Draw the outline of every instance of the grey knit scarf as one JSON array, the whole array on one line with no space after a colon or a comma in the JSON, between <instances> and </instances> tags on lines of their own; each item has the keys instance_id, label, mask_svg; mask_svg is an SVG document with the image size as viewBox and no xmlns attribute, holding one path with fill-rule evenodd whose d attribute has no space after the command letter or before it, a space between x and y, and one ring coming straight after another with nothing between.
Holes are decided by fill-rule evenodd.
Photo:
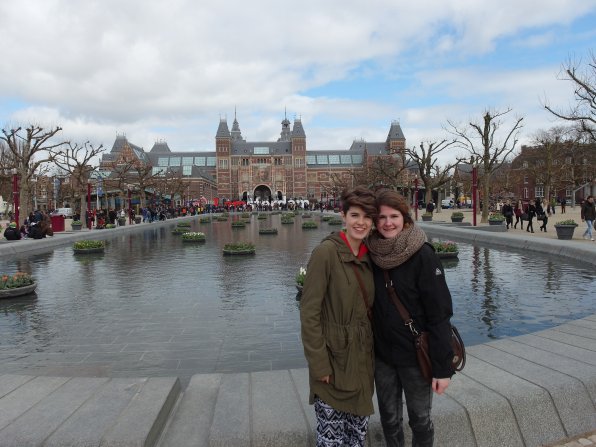
<instances>
[{"instance_id":1,"label":"grey knit scarf","mask_svg":"<svg viewBox=\"0 0 596 447\"><path fill-rule=\"evenodd\" d=\"M367 244L371 258L375 264L384 269L390 269L398 266L405 262L415 253L419 250L426 241L426 236L423 230L416 225L412 225L408 228L404 228L395 238L389 239L384 238L376 231L372 232L368 239Z\"/></svg>"}]
</instances>

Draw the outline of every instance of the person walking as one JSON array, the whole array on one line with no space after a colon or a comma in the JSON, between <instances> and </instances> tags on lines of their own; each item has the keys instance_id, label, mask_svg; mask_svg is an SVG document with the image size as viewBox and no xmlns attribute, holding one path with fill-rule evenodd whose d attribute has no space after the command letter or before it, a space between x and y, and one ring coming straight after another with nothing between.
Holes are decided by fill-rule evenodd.
<instances>
[{"instance_id":1,"label":"person walking","mask_svg":"<svg viewBox=\"0 0 596 447\"><path fill-rule=\"evenodd\" d=\"M367 242L374 265L375 299L373 316L375 355L375 380L380 416L386 445L392 447L404 447L403 408L402 402L404 393L412 436L412 446L431 447L434 441L434 427L431 419L432 393L443 394L448 387L453 373L451 365L453 354L449 341L451 337L450 320L452 313L452 301L442 264L431 245L426 243L426 235L412 220L407 200L396 191L386 190L377 193L377 209L376 230L371 233ZM403 320L389 294L389 287L393 287L397 296L411 315L417 328L430 332L429 345L433 376L432 383L425 381L418 365L413 335Z\"/></svg>"},{"instance_id":2,"label":"person walking","mask_svg":"<svg viewBox=\"0 0 596 447\"><path fill-rule=\"evenodd\" d=\"M545 211L545 210L547 206L547 201L543 199L541 203L537 198L536 203L536 208L537 220L540 220L542 223L540 227L539 226L540 231L542 231L546 232L546 225L548 222L548 215Z\"/></svg>"},{"instance_id":3,"label":"person walking","mask_svg":"<svg viewBox=\"0 0 596 447\"><path fill-rule=\"evenodd\" d=\"M523 221L522 216L524 212L523 208L523 204L521 200L518 200L516 204L514 209L514 213L516 217L516 221L514 225L514 229L518 228L516 227L519 222L521 225L521 230L523 230Z\"/></svg>"},{"instance_id":4,"label":"person walking","mask_svg":"<svg viewBox=\"0 0 596 447\"><path fill-rule=\"evenodd\" d=\"M563 197L560 202L561 206L561 214L564 214L566 210L566 199Z\"/></svg>"},{"instance_id":5,"label":"person walking","mask_svg":"<svg viewBox=\"0 0 596 447\"><path fill-rule=\"evenodd\" d=\"M528 221L526 229L527 233L528 232L534 233L533 226L533 219L536 215L536 208L534 204L530 201L529 201L527 209Z\"/></svg>"},{"instance_id":6,"label":"person walking","mask_svg":"<svg viewBox=\"0 0 596 447\"><path fill-rule=\"evenodd\" d=\"M512 205L510 200L507 200L505 204L501 208L503 216L506 218L506 224L508 230L510 226L513 226L513 217L514 213Z\"/></svg>"},{"instance_id":7,"label":"person walking","mask_svg":"<svg viewBox=\"0 0 596 447\"><path fill-rule=\"evenodd\" d=\"M310 391L309 403L314 406L317 423L316 432L316 447L346 446L363 447L365 443L369 417L374 412L372 400L374 388L374 359L371 321L372 307L374 300L374 285L371 261L363 241L371 229L376 210L374 193L361 185L341 195L342 216L346 230L329 235L313 250L307 268L300 305L301 333L305 356L308 362Z\"/></svg>"},{"instance_id":8,"label":"person walking","mask_svg":"<svg viewBox=\"0 0 596 447\"><path fill-rule=\"evenodd\" d=\"M582 205L581 210L581 219L585 222L587 226L586 230L583 235L584 239L589 239L594 242L593 229L593 225L596 218L596 213L594 201L594 197L591 195L586 198L586 199Z\"/></svg>"}]
</instances>

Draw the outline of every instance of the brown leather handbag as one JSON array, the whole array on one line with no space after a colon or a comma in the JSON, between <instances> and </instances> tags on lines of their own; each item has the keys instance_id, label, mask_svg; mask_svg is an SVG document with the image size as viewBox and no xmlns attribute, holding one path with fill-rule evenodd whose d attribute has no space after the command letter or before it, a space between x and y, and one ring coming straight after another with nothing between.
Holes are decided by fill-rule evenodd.
<instances>
[{"instance_id":1,"label":"brown leather handbag","mask_svg":"<svg viewBox=\"0 0 596 447\"><path fill-rule=\"evenodd\" d=\"M410 314L400 300L396 292L387 270L383 270L386 288L389 296L392 300L405 324L413 334L418 364L422 375L427 382L431 383L433 378L432 365L429 352L429 332L416 329L414 322ZM453 371L462 371L466 362L465 346L456 327L451 325L451 344L454 355L452 359L451 366Z\"/></svg>"}]
</instances>

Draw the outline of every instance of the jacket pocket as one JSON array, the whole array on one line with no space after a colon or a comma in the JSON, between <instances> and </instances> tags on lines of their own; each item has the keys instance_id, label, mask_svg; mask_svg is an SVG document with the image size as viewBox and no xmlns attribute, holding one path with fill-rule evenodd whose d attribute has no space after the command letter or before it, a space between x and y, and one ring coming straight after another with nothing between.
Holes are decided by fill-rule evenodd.
<instances>
[{"instance_id":1,"label":"jacket pocket","mask_svg":"<svg viewBox=\"0 0 596 447\"><path fill-rule=\"evenodd\" d=\"M359 385L357 370L354 364L354 355L353 348L354 344L349 342L347 338L334 337L327 339L327 347L329 354L331 366L333 370L333 384L336 389L346 391L354 391L358 389Z\"/></svg>"}]
</instances>

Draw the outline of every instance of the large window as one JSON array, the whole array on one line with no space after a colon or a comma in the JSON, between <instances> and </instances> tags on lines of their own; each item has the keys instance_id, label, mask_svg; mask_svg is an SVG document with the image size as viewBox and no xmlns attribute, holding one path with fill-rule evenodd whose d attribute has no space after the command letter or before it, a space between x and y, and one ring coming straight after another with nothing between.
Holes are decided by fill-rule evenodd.
<instances>
[{"instance_id":1,"label":"large window","mask_svg":"<svg viewBox=\"0 0 596 447\"><path fill-rule=\"evenodd\" d=\"M254 150L254 154L257 155L266 155L270 153L269 151L269 147L255 147Z\"/></svg>"},{"instance_id":2,"label":"large window","mask_svg":"<svg viewBox=\"0 0 596 447\"><path fill-rule=\"evenodd\" d=\"M227 169L228 167L228 160L226 159L220 159L219 162L219 168L222 169Z\"/></svg>"},{"instance_id":3,"label":"large window","mask_svg":"<svg viewBox=\"0 0 596 447\"><path fill-rule=\"evenodd\" d=\"M192 165L193 163L193 157L183 157L182 160L182 164L185 165Z\"/></svg>"},{"instance_id":4,"label":"large window","mask_svg":"<svg viewBox=\"0 0 596 447\"><path fill-rule=\"evenodd\" d=\"M216 157L207 157L206 166L215 167L216 165Z\"/></svg>"},{"instance_id":5,"label":"large window","mask_svg":"<svg viewBox=\"0 0 596 447\"><path fill-rule=\"evenodd\" d=\"M183 165L183 173L182 171L183 176L190 176L192 172L192 166L190 165Z\"/></svg>"},{"instance_id":6,"label":"large window","mask_svg":"<svg viewBox=\"0 0 596 447\"><path fill-rule=\"evenodd\" d=\"M543 198L544 196L544 187L542 186L536 186L535 189L535 197L538 198Z\"/></svg>"},{"instance_id":7,"label":"large window","mask_svg":"<svg viewBox=\"0 0 596 447\"><path fill-rule=\"evenodd\" d=\"M205 166L206 161L206 157L194 157L194 164L198 166Z\"/></svg>"},{"instance_id":8,"label":"large window","mask_svg":"<svg viewBox=\"0 0 596 447\"><path fill-rule=\"evenodd\" d=\"M352 160L353 164L361 164L362 162L362 155L360 154L356 154L352 155Z\"/></svg>"},{"instance_id":9,"label":"large window","mask_svg":"<svg viewBox=\"0 0 596 447\"><path fill-rule=\"evenodd\" d=\"M304 160L301 158L296 158L295 161L295 168L303 168L304 166Z\"/></svg>"},{"instance_id":10,"label":"large window","mask_svg":"<svg viewBox=\"0 0 596 447\"><path fill-rule=\"evenodd\" d=\"M170 157L170 166L180 166L181 162L181 157Z\"/></svg>"},{"instance_id":11,"label":"large window","mask_svg":"<svg viewBox=\"0 0 596 447\"><path fill-rule=\"evenodd\" d=\"M164 175L165 173L165 169L162 167L153 167L152 170L152 175L156 176L159 175Z\"/></svg>"},{"instance_id":12,"label":"large window","mask_svg":"<svg viewBox=\"0 0 596 447\"><path fill-rule=\"evenodd\" d=\"M338 155L329 155L329 164L340 164L340 156Z\"/></svg>"},{"instance_id":13,"label":"large window","mask_svg":"<svg viewBox=\"0 0 596 447\"><path fill-rule=\"evenodd\" d=\"M329 163L327 155L317 155L317 164L327 164Z\"/></svg>"},{"instance_id":14,"label":"large window","mask_svg":"<svg viewBox=\"0 0 596 447\"><path fill-rule=\"evenodd\" d=\"M352 160L351 155L341 155L341 163L344 164L351 164L352 162Z\"/></svg>"},{"instance_id":15,"label":"large window","mask_svg":"<svg viewBox=\"0 0 596 447\"><path fill-rule=\"evenodd\" d=\"M527 187L524 187L523 190L523 197L524 199L528 199L529 197L529 191Z\"/></svg>"},{"instance_id":16,"label":"large window","mask_svg":"<svg viewBox=\"0 0 596 447\"><path fill-rule=\"evenodd\" d=\"M159 157L158 160L158 166L167 167L169 164L169 157Z\"/></svg>"},{"instance_id":17,"label":"large window","mask_svg":"<svg viewBox=\"0 0 596 447\"><path fill-rule=\"evenodd\" d=\"M306 155L306 163L309 164L316 164L316 156L314 155Z\"/></svg>"}]
</instances>

